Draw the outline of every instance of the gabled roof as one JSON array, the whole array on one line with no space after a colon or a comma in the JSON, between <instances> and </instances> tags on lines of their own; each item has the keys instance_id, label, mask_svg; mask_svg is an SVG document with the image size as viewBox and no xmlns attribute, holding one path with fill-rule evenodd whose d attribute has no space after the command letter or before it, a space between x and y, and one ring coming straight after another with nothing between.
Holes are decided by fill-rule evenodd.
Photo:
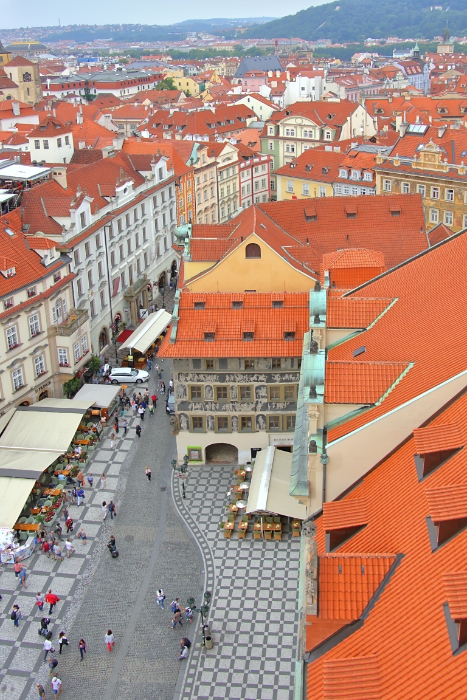
<instances>
[{"instance_id":1,"label":"gabled roof","mask_svg":"<svg viewBox=\"0 0 467 700\"><path fill-rule=\"evenodd\" d=\"M358 298L335 296L329 296L327 308L327 328L336 328L361 329L366 328L372 323L392 304L394 300L381 298Z\"/></svg>"},{"instance_id":2,"label":"gabled roof","mask_svg":"<svg viewBox=\"0 0 467 700\"><path fill-rule=\"evenodd\" d=\"M22 56L16 56L16 57L12 59L9 63L5 64L6 66L11 67L17 67L29 66L33 67L35 64L30 61Z\"/></svg>"},{"instance_id":3,"label":"gabled roof","mask_svg":"<svg viewBox=\"0 0 467 700\"><path fill-rule=\"evenodd\" d=\"M57 119L52 117L48 117L28 134L28 139L47 138L56 137L68 134L71 134L71 128L65 125Z\"/></svg>"},{"instance_id":4,"label":"gabled roof","mask_svg":"<svg viewBox=\"0 0 467 700\"><path fill-rule=\"evenodd\" d=\"M397 380L403 376L410 366L410 362L363 362L327 361L326 368L325 399L326 403L335 404L374 404L381 400L385 394L389 393Z\"/></svg>"}]
</instances>

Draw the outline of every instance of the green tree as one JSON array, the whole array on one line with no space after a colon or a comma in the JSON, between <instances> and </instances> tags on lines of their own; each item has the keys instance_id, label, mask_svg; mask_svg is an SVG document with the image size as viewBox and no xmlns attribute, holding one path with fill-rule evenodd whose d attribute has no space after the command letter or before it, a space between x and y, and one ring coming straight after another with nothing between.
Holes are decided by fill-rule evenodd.
<instances>
[{"instance_id":1,"label":"green tree","mask_svg":"<svg viewBox=\"0 0 467 700\"><path fill-rule=\"evenodd\" d=\"M175 90L177 89L173 79L170 77L166 77L160 82L156 85L156 89L159 90Z\"/></svg>"}]
</instances>

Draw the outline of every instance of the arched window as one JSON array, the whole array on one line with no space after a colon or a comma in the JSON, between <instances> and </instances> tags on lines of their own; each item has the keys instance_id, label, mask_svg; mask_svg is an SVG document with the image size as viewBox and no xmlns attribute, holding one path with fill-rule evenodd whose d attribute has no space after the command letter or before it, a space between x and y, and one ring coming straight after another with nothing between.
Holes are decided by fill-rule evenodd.
<instances>
[{"instance_id":1,"label":"arched window","mask_svg":"<svg viewBox=\"0 0 467 700\"><path fill-rule=\"evenodd\" d=\"M259 245L255 243L251 243L246 246L245 252L246 250L246 258L261 258L261 249Z\"/></svg>"}]
</instances>

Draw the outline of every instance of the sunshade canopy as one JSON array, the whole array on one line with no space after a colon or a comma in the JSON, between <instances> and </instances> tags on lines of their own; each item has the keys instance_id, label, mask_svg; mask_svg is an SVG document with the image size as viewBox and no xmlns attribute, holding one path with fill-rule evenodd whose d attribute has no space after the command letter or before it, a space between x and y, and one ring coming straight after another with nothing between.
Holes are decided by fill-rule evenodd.
<instances>
[{"instance_id":1,"label":"sunshade canopy","mask_svg":"<svg viewBox=\"0 0 467 700\"><path fill-rule=\"evenodd\" d=\"M306 519L306 507L298 502L294 497L289 495L290 479L292 460L292 454L275 448L273 445L256 453L255 465L252 476L246 511L247 513L266 512L301 519Z\"/></svg>"},{"instance_id":2,"label":"sunshade canopy","mask_svg":"<svg viewBox=\"0 0 467 700\"><path fill-rule=\"evenodd\" d=\"M37 480L47 468L53 464L59 456L56 452L44 451L18 450L0 447L0 477L17 477Z\"/></svg>"},{"instance_id":3,"label":"sunshade canopy","mask_svg":"<svg viewBox=\"0 0 467 700\"><path fill-rule=\"evenodd\" d=\"M0 509L0 528L5 528L12 529L21 513L35 483L35 479L23 478L18 478L0 477L1 508Z\"/></svg>"},{"instance_id":4,"label":"sunshade canopy","mask_svg":"<svg viewBox=\"0 0 467 700\"><path fill-rule=\"evenodd\" d=\"M124 347L135 349L143 354L165 329L169 324L171 320L171 314L162 309L149 315L147 319L126 339Z\"/></svg>"},{"instance_id":5,"label":"sunshade canopy","mask_svg":"<svg viewBox=\"0 0 467 700\"><path fill-rule=\"evenodd\" d=\"M114 400L120 390L120 386L95 384L84 384L75 396L72 402L79 401L83 401L99 408L108 408Z\"/></svg>"}]
</instances>

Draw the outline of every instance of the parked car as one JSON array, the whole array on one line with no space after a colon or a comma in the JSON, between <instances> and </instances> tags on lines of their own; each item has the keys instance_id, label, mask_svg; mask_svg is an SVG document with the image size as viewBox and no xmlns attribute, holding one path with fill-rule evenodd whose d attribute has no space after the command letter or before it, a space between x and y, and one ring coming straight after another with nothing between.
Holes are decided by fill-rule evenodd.
<instances>
[{"instance_id":1,"label":"parked car","mask_svg":"<svg viewBox=\"0 0 467 700\"><path fill-rule=\"evenodd\" d=\"M166 403L166 410L167 414L171 415L175 414L175 401L174 394L172 393L167 396Z\"/></svg>"},{"instance_id":2,"label":"parked car","mask_svg":"<svg viewBox=\"0 0 467 700\"><path fill-rule=\"evenodd\" d=\"M118 384L135 383L139 384L144 382L148 382L149 378L149 373L143 370L139 370L132 368L125 367L121 368L112 368L109 378L112 384Z\"/></svg>"}]
</instances>

